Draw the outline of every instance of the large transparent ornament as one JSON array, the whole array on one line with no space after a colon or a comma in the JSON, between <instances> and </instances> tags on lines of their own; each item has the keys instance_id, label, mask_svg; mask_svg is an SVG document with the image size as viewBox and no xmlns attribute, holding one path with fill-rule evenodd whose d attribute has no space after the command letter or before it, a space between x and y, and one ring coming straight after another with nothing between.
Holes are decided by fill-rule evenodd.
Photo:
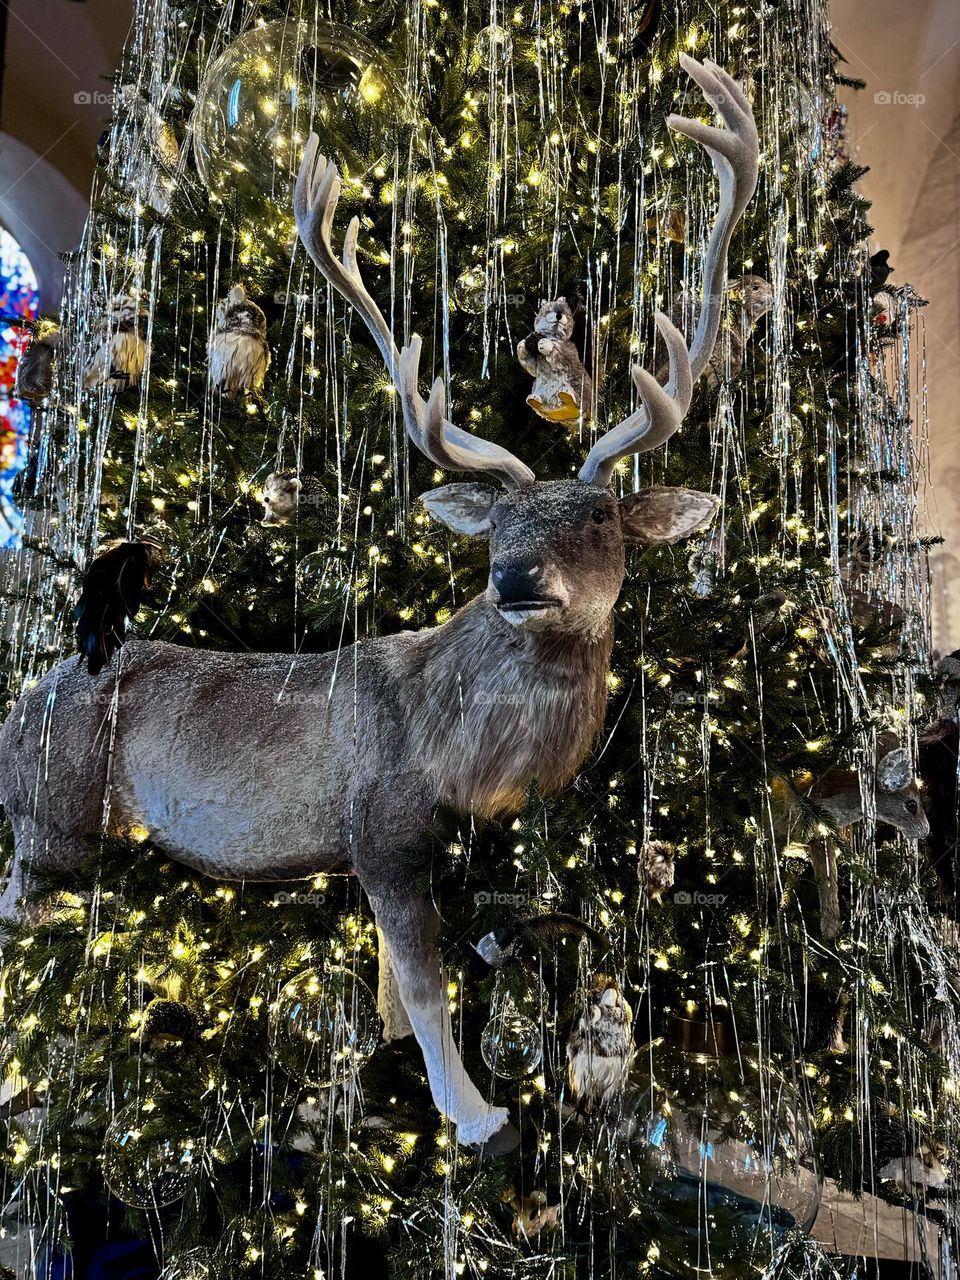
<instances>
[{"instance_id":1,"label":"large transparent ornament","mask_svg":"<svg viewBox=\"0 0 960 1280\"><path fill-rule=\"evenodd\" d=\"M130 1104L118 1113L106 1133L102 1158L104 1181L113 1195L127 1205L138 1208L161 1208L182 1199L188 1189L193 1171L200 1158L199 1145L195 1138L181 1129L172 1131L165 1127L168 1122L162 1119L144 1103L138 1101Z\"/></svg>"},{"instance_id":2,"label":"large transparent ornament","mask_svg":"<svg viewBox=\"0 0 960 1280\"><path fill-rule=\"evenodd\" d=\"M225 200L266 198L287 206L307 138L312 128L320 135L321 153L333 157L350 176L359 177L386 156L403 113L404 97L385 59L375 46L350 28L332 23L279 20L256 25L233 42L212 65L200 90L192 120L195 158L201 179L212 193Z\"/></svg>"},{"instance_id":3,"label":"large transparent ornament","mask_svg":"<svg viewBox=\"0 0 960 1280\"><path fill-rule=\"evenodd\" d=\"M343 1082L354 1076L372 1055L379 1041L381 1025L374 997L366 984L347 968L306 969L286 983L271 1009L271 1028L276 1059L289 1074L309 1085L324 1087Z\"/></svg>"},{"instance_id":4,"label":"large transparent ornament","mask_svg":"<svg viewBox=\"0 0 960 1280\"><path fill-rule=\"evenodd\" d=\"M501 1079L516 1080L530 1074L540 1065L543 1055L542 1012L546 997L542 985L537 978L526 979L510 973L497 974L491 1005L491 1016L481 1035L481 1055L488 1068Z\"/></svg>"},{"instance_id":5,"label":"large transparent ornament","mask_svg":"<svg viewBox=\"0 0 960 1280\"><path fill-rule=\"evenodd\" d=\"M760 1271L792 1232L809 1233L818 1212L822 1183L814 1161L812 1131L800 1093L780 1071L753 1048L730 1046L732 1052L694 1052L662 1043L653 1046L652 1073L630 1107L632 1135L624 1168L627 1191L640 1216L651 1224L651 1241L691 1276L734 1276L745 1257Z\"/></svg>"}]
</instances>

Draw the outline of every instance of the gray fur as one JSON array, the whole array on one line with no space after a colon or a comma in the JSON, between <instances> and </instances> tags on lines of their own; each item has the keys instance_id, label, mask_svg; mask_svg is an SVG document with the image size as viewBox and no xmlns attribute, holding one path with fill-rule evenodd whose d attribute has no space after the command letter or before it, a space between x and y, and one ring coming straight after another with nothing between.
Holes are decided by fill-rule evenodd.
<instances>
[{"instance_id":1,"label":"gray fur","mask_svg":"<svg viewBox=\"0 0 960 1280\"><path fill-rule=\"evenodd\" d=\"M486 510L492 575L487 589L441 627L361 642L339 653L319 655L222 654L139 640L122 649L119 666L91 679L76 659L59 665L23 695L0 731L0 796L13 825L16 855L0 914L11 918L26 887L25 861L68 871L89 853L88 837L102 830L122 838L145 838L168 855L205 875L274 881L339 871L356 873L367 892L383 940L381 994L390 1036L412 1028L423 1049L436 1104L457 1122L464 1142L484 1142L505 1123L507 1112L486 1104L463 1071L451 1032L433 940L437 923L431 909L415 892L397 854L421 840L439 802L482 818L509 817L522 806L534 778L547 795L572 780L602 725L613 636L611 614L624 579L626 539L648 540L636 503L572 479L501 493L477 487ZM536 564L529 601L503 600L493 580L499 567ZM443 513L442 489L431 494L434 511ZM678 508L686 510L687 496L678 490Z\"/></svg>"}]
</instances>

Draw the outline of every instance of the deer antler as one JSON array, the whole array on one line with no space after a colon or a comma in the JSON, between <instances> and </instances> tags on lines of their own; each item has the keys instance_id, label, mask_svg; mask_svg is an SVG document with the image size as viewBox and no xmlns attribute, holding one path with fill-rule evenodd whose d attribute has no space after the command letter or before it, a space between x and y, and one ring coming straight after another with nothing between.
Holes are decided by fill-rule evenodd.
<instances>
[{"instance_id":1,"label":"deer antler","mask_svg":"<svg viewBox=\"0 0 960 1280\"><path fill-rule=\"evenodd\" d=\"M308 253L329 284L347 300L362 317L381 352L391 379L400 392L405 428L414 445L439 466L452 470L488 472L510 489L533 483L535 474L508 450L460 429L445 418L445 398L442 380L436 381L425 404L418 388L421 341L418 334L399 352L388 323L361 280L356 253L359 219L354 216L345 233L342 262L338 261L331 244L331 231L341 189L340 177L335 164L318 154L319 138L311 132L301 163L294 192L294 213L299 236Z\"/></svg>"},{"instance_id":2,"label":"deer antler","mask_svg":"<svg viewBox=\"0 0 960 1280\"><path fill-rule=\"evenodd\" d=\"M668 116L667 126L701 144L709 154L719 181L720 195L718 215L709 239L704 269L700 317L689 353L689 367L694 383L709 363L718 336L727 272L727 258L733 230L755 190L758 176L758 135L749 102L735 81L713 62L700 63L685 55L680 55L681 66L698 85L728 127L722 129L676 115ZM664 442L681 425L682 413L671 430L664 432L663 423L654 423L638 377L641 372L646 380L651 376L634 367L633 376L643 403L634 413L602 436L593 446L578 476L582 482L607 485L619 460L633 453L649 451ZM666 393L675 394L674 380L679 366L671 352L671 371ZM666 338L666 332L658 318L658 325Z\"/></svg>"}]
</instances>

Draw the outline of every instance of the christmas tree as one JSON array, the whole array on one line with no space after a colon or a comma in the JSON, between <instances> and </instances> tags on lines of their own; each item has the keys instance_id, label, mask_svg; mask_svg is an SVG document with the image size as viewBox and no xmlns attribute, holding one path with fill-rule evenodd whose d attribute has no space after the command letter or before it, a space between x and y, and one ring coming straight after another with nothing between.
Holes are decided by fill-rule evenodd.
<instances>
[{"instance_id":1,"label":"christmas tree","mask_svg":"<svg viewBox=\"0 0 960 1280\"><path fill-rule=\"evenodd\" d=\"M881 279L833 93L840 77L820 4L682 4L352 5L321 12L306 0L139 0L82 246L70 259L63 312L38 324L20 370L31 433L7 460L27 532L4 566L4 669L9 693L0 774L11 875L3 900L4 1219L21 1275L176 1277L861 1274L890 1223L933 1271L953 1247L958 961L955 926L956 698L929 648L921 493L923 434L914 388L916 294ZM818 1213L839 1206L862 1227L824 1250L809 1237Z\"/></svg>"}]
</instances>

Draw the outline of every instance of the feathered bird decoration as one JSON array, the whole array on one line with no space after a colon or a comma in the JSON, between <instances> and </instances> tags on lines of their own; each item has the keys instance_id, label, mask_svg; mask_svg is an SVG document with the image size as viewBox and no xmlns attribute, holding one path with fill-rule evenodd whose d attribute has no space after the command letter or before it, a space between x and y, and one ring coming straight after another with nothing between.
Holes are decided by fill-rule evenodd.
<instances>
[{"instance_id":1,"label":"feathered bird decoration","mask_svg":"<svg viewBox=\"0 0 960 1280\"><path fill-rule=\"evenodd\" d=\"M36 406L52 395L57 358L61 341L61 330L55 321L41 320L32 325L32 339L20 357L17 367L14 397Z\"/></svg>"},{"instance_id":2,"label":"feathered bird decoration","mask_svg":"<svg viewBox=\"0 0 960 1280\"><path fill-rule=\"evenodd\" d=\"M77 642L82 661L86 659L89 675L96 676L125 642L127 620L135 617L141 606L144 593L151 583L151 571L162 557L161 547L154 543L117 541L93 560L85 576L80 598L74 613Z\"/></svg>"},{"instance_id":3,"label":"feathered bird decoration","mask_svg":"<svg viewBox=\"0 0 960 1280\"><path fill-rule=\"evenodd\" d=\"M595 978L584 1009L571 1031L567 1044L568 1084L577 1111L583 1114L603 1113L615 1105L626 1085L636 1052L632 1036L632 1009L623 996L620 985L613 979L599 973Z\"/></svg>"},{"instance_id":4,"label":"feathered bird decoration","mask_svg":"<svg viewBox=\"0 0 960 1280\"><path fill-rule=\"evenodd\" d=\"M168 214L179 170L180 148L172 128L134 84L128 84L121 87L116 96L116 122L101 140L101 148L116 165L116 170L130 193L162 215Z\"/></svg>"},{"instance_id":5,"label":"feathered bird decoration","mask_svg":"<svg viewBox=\"0 0 960 1280\"><path fill-rule=\"evenodd\" d=\"M145 365L147 349L139 330L139 310L136 298L128 294L118 294L109 300L98 327L98 344L87 366L83 386L88 389L105 385L121 390L138 385Z\"/></svg>"},{"instance_id":6,"label":"feathered bird decoration","mask_svg":"<svg viewBox=\"0 0 960 1280\"><path fill-rule=\"evenodd\" d=\"M564 297L542 304L534 322L534 332L518 343L517 356L522 366L535 380L527 402L539 415L551 421L566 422L574 425L588 422L592 413L593 382L582 361L573 337L575 325L574 312Z\"/></svg>"},{"instance_id":7,"label":"feathered bird decoration","mask_svg":"<svg viewBox=\"0 0 960 1280\"><path fill-rule=\"evenodd\" d=\"M645 893L650 901L661 902L664 893L673 887L675 875L674 863L676 852L675 846L665 841L649 840L641 847L638 869L638 874Z\"/></svg>"},{"instance_id":8,"label":"feathered bird decoration","mask_svg":"<svg viewBox=\"0 0 960 1280\"><path fill-rule=\"evenodd\" d=\"M210 383L214 388L226 394L260 390L271 361L270 351L266 336L267 326L266 316L262 309L248 298L245 288L238 284L231 288L226 298L217 305L214 324L208 347Z\"/></svg>"}]
</instances>

